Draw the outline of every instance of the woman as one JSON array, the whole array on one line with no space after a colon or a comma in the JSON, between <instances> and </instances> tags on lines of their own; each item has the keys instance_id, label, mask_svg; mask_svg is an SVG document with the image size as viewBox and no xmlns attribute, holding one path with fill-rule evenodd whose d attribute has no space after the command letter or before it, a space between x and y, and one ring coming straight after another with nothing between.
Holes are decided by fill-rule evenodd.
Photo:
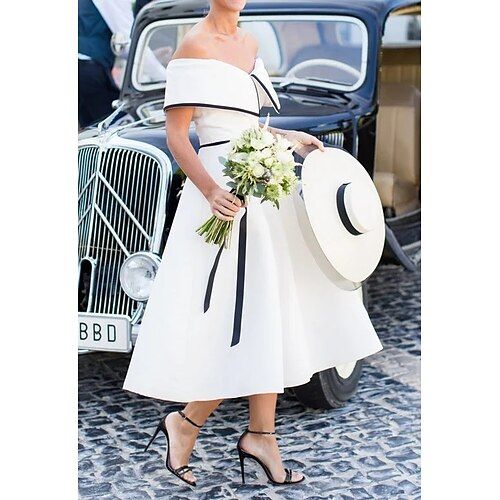
<instances>
[{"instance_id":1,"label":"woman","mask_svg":"<svg viewBox=\"0 0 500 500\"><path fill-rule=\"evenodd\" d=\"M246 2L242 0L211 0L209 14L187 34L168 65L165 104L168 146L187 177L159 270L156 277L124 385L125 389L155 398L188 403L182 411L173 412L162 418L150 443L161 430L168 440L166 467L189 485L195 485L195 477L188 462L200 429L223 399L244 396L249 398L249 426L237 442L243 481L245 458L252 458L260 464L273 484L295 484L305 479L302 474L283 467L275 435L275 412L277 396L284 388L304 384L318 371L368 356L382 348L365 310L357 294L340 290L322 273L303 241L297 222L292 194L281 202L279 210L252 197L244 208L239 199L228 191L219 158L230 152L229 140L239 136L242 131L257 124L260 108L266 106L281 107L261 59L257 57L257 43L253 37L238 27L239 14ZM219 219L236 221L231 246L220 255L215 279L210 275L218 248L205 242L195 231L210 215L209 208ZM274 134L280 133L296 144L300 154L324 146L317 138L302 132L271 129ZM240 235L245 213L246 245L245 269L242 274L239 264ZM201 145L197 155L189 140L189 124L195 122ZM243 304L238 314L237 283L244 275ZM208 280L212 280L210 307L205 311L204 301Z\"/></svg>"}]
</instances>

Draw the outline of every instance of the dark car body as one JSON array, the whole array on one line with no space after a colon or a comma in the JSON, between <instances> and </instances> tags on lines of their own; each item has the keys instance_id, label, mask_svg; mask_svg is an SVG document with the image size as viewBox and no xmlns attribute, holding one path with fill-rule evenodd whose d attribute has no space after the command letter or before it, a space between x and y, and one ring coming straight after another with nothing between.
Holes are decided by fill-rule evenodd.
<instances>
[{"instance_id":1,"label":"dark car body","mask_svg":"<svg viewBox=\"0 0 500 500\"><path fill-rule=\"evenodd\" d=\"M140 110L153 103L161 110L164 94L164 87L145 91L134 87L133 62L143 30L155 22L172 19L198 19L207 14L207 2L198 0L157 0L146 5L136 17L130 41L128 62L124 73L121 93L116 112L103 122L87 129L81 134L80 199L84 200L80 208L80 218L84 227L81 231L80 246L81 271L79 289L79 310L82 314L109 317L114 315L129 319L132 331L140 325L144 303L121 297L117 266L122 266L127 254L138 252L162 253L175 212L184 176L167 146L164 120L145 119ZM242 21L246 16L299 15L326 16L349 16L360 20L366 28L368 42L365 77L361 85L353 91L342 91L316 85L275 85L282 106L279 114L270 108L264 110L271 115L271 125L279 128L301 130L317 136L328 145L343 147L358 159L373 177L374 173L382 38L387 17L396 10L417 5L421 2L407 0L250 0L241 14ZM147 222L141 211L132 208L133 188L123 188L118 170L141 149L143 144L145 155L163 165L162 189L152 182L149 187L166 198L157 202L155 222ZM313 406L337 406L355 392L360 368L359 364L344 378L333 369L315 375L310 384L296 390L302 400ZM399 261L411 269L412 263L406 256L402 247L420 241L420 209L399 217L391 216L387 218L388 241L383 258ZM143 243L128 248L128 237L105 211L106 197L118 200L133 222L146 236ZM98 231L110 232L111 236L103 236L99 241L111 241L91 253L100 244L90 237ZM85 218L93 209L93 203L98 205L96 214L85 227ZM113 261L108 255L110 250L126 253ZM191 141L196 150L200 144L193 130ZM91 194L86 193L94 177L96 183ZM121 141L113 154L113 137ZM102 229L97 229L96 221L103 219ZM146 224L159 226L148 232ZM110 172L115 169L106 182L106 168ZM100 305L99 293L107 295ZM145 182L136 182L144 190ZM127 156L128 143L132 152ZM103 173L99 184L99 172Z\"/></svg>"}]
</instances>

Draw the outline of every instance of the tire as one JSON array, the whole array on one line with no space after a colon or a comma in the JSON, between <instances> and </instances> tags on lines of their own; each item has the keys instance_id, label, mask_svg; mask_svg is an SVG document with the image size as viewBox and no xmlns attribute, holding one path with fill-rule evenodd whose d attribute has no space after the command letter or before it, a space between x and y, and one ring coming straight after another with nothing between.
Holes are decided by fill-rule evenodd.
<instances>
[{"instance_id":1,"label":"tire","mask_svg":"<svg viewBox=\"0 0 500 500\"><path fill-rule=\"evenodd\" d=\"M307 407L318 409L329 409L338 408L342 406L356 393L358 384L361 374L363 361L361 360L356 362L351 374L348 378L342 378L335 367L314 374L310 381L303 385L295 387L293 391L298 400Z\"/></svg>"},{"instance_id":2,"label":"tire","mask_svg":"<svg viewBox=\"0 0 500 500\"><path fill-rule=\"evenodd\" d=\"M341 367L328 369L314 374L308 383L293 388L294 394L301 403L308 407L316 409L332 409L341 407L356 393L362 370L363 360L360 360L355 363ZM363 302L366 308L368 304L368 289L366 283L364 283L361 290Z\"/></svg>"}]
</instances>

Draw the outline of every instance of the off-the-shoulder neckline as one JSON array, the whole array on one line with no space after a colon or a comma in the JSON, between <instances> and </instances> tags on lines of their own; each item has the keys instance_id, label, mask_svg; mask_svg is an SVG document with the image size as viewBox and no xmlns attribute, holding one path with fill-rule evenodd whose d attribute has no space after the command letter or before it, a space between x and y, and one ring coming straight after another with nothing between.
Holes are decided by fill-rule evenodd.
<instances>
[{"instance_id":1,"label":"off-the-shoulder neckline","mask_svg":"<svg viewBox=\"0 0 500 500\"><path fill-rule=\"evenodd\" d=\"M223 65L228 66L249 76L256 70L257 65L257 61L259 61L261 57L256 57L254 60L254 64L252 69L248 72L245 70L233 64L220 60L212 58L178 58L170 60L168 64L172 64L176 61L191 61L198 62L202 61L207 62L214 62L219 63Z\"/></svg>"}]
</instances>

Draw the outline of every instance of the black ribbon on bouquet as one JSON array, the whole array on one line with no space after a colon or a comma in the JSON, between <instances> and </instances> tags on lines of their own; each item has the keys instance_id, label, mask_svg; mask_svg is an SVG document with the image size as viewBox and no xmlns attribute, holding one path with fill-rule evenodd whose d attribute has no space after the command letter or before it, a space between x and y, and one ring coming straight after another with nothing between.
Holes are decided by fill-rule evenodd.
<instances>
[{"instance_id":1,"label":"black ribbon on bouquet","mask_svg":"<svg viewBox=\"0 0 500 500\"><path fill-rule=\"evenodd\" d=\"M238 242L237 276L236 285L236 295L231 346L232 347L239 343L241 334L242 315L244 292L245 271L246 263L246 252L247 230L247 213L248 207L245 207L245 212L240 220ZM220 259L224 246L221 245L213 264L209 277L206 290L204 302L204 313L210 308L210 302L216 273Z\"/></svg>"}]
</instances>

